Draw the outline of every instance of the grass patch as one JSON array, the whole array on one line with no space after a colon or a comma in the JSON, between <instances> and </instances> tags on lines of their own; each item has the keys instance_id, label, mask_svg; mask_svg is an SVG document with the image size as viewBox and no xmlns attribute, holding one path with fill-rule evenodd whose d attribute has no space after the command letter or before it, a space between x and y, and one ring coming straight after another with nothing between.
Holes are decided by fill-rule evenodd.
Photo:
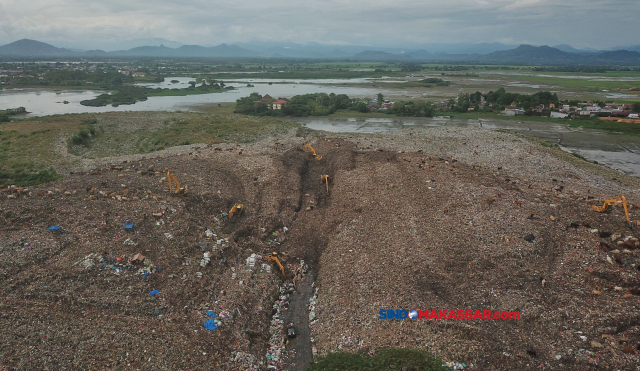
<instances>
[{"instance_id":1,"label":"grass patch","mask_svg":"<svg viewBox=\"0 0 640 371\"><path fill-rule=\"evenodd\" d=\"M15 185L20 187L27 186L31 186L57 180L61 177L54 169L48 169L35 172L30 172L23 169L19 169L15 171L0 171L0 184L9 185Z\"/></svg>"},{"instance_id":2,"label":"grass patch","mask_svg":"<svg viewBox=\"0 0 640 371\"><path fill-rule=\"evenodd\" d=\"M450 370L444 366L442 361L431 356L428 352L421 350L403 348L384 349L377 353L372 357L365 354L355 354L343 352L331 353L325 356L319 357L318 361L312 364L306 371L370 371L394 370L411 371L441 371Z\"/></svg>"},{"instance_id":3,"label":"grass patch","mask_svg":"<svg viewBox=\"0 0 640 371\"><path fill-rule=\"evenodd\" d=\"M96 130L97 119L93 118L81 120L81 124L84 126L77 132L70 137L67 142L68 146L68 151L75 154L78 154L78 147L89 147L91 143L96 137L104 132L104 128L101 126Z\"/></svg>"},{"instance_id":4,"label":"grass patch","mask_svg":"<svg viewBox=\"0 0 640 371\"><path fill-rule=\"evenodd\" d=\"M623 122L609 121L600 120L596 118L591 118L587 119L582 119L572 120L568 123L570 127L582 127L586 128L604 130L623 134L632 135L640 135L640 124Z\"/></svg>"},{"instance_id":5,"label":"grass patch","mask_svg":"<svg viewBox=\"0 0 640 371\"><path fill-rule=\"evenodd\" d=\"M204 143L208 144L226 142L246 143L255 141L262 135L268 133L284 133L297 125L269 118L262 118L237 115L209 114L210 115L186 114L184 119L170 120L164 123L164 127L152 133L149 137L149 141L153 146L152 150L156 150L171 146Z\"/></svg>"}]
</instances>

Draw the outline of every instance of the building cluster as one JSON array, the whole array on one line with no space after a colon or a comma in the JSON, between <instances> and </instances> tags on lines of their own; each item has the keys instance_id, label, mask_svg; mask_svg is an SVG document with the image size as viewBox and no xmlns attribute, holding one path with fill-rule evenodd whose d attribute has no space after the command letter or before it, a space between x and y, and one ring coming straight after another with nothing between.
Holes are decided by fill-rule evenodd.
<instances>
[{"instance_id":1,"label":"building cluster","mask_svg":"<svg viewBox=\"0 0 640 371\"><path fill-rule=\"evenodd\" d=\"M599 117L638 118L638 112L632 112L632 104L610 102L600 106L598 103L584 102L576 105L572 105L560 103L556 106L555 104L550 104L546 107L542 104L531 109L533 112L553 118L595 117ZM507 106L504 110L499 113L501 115L510 116L525 115L524 108L515 106Z\"/></svg>"},{"instance_id":2,"label":"building cluster","mask_svg":"<svg viewBox=\"0 0 640 371\"><path fill-rule=\"evenodd\" d=\"M280 99L277 100L272 97L268 94L266 94L259 100L255 101L255 103L262 103L266 104L269 109L278 110L282 109L287 102L286 100Z\"/></svg>"},{"instance_id":3,"label":"building cluster","mask_svg":"<svg viewBox=\"0 0 640 371\"><path fill-rule=\"evenodd\" d=\"M389 100L385 100L380 103L380 105L378 105L378 100L371 100L373 101L369 102L368 107L371 111L381 110L382 111L386 110L392 107L395 102L390 102Z\"/></svg>"}]
</instances>

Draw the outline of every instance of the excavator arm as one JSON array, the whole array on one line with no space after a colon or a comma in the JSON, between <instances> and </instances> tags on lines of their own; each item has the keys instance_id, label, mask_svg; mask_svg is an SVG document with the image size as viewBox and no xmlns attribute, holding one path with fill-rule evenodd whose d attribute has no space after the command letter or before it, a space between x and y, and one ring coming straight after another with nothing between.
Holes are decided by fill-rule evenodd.
<instances>
[{"instance_id":1,"label":"excavator arm","mask_svg":"<svg viewBox=\"0 0 640 371\"><path fill-rule=\"evenodd\" d=\"M274 252L274 253L267 255L265 257L270 260L275 261L281 270L281 271L284 277L285 274L284 269L282 265L277 257L277 253Z\"/></svg>"},{"instance_id":2,"label":"excavator arm","mask_svg":"<svg viewBox=\"0 0 640 371\"><path fill-rule=\"evenodd\" d=\"M230 221L231 220L232 220L234 215L237 213L240 214L243 212L244 206L243 204L235 204L229 212Z\"/></svg>"},{"instance_id":3,"label":"excavator arm","mask_svg":"<svg viewBox=\"0 0 640 371\"><path fill-rule=\"evenodd\" d=\"M324 180L326 184L327 195L328 193L329 195L329 189L328 185L329 175L321 175L320 177L321 181Z\"/></svg>"},{"instance_id":4,"label":"excavator arm","mask_svg":"<svg viewBox=\"0 0 640 371\"><path fill-rule=\"evenodd\" d=\"M621 201L625 212L626 219L630 226L631 226L631 222L630 217L628 211L626 199L623 195L619 197L607 200L604 201L603 205L600 206L596 205L592 205L592 208L596 211L602 213L602 212L606 212L610 206L611 206L615 203Z\"/></svg>"},{"instance_id":5,"label":"excavator arm","mask_svg":"<svg viewBox=\"0 0 640 371\"><path fill-rule=\"evenodd\" d=\"M185 188L181 188L180 185L179 181L175 178L171 172L172 171L168 171L167 174L167 179L169 183L170 191L170 193L181 194L185 194L189 191ZM173 183L177 184L176 185L176 189L174 193L173 189Z\"/></svg>"},{"instance_id":6,"label":"excavator arm","mask_svg":"<svg viewBox=\"0 0 640 371\"><path fill-rule=\"evenodd\" d=\"M318 156L316 153L315 149L311 146L309 144L305 144L303 147L303 148L307 148L311 150L313 153L314 158L317 160L321 160L322 158L322 156Z\"/></svg>"}]
</instances>

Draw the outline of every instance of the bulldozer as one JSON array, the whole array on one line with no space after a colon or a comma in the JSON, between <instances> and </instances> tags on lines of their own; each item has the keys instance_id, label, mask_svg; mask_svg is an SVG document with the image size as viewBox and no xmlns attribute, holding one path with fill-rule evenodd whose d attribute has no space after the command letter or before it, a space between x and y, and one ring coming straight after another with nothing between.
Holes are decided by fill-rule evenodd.
<instances>
[{"instance_id":1,"label":"bulldozer","mask_svg":"<svg viewBox=\"0 0 640 371\"><path fill-rule=\"evenodd\" d=\"M229 212L228 215L229 213L230 220L232 220L234 215L236 214L241 215L244 209L244 205L242 204L235 204Z\"/></svg>"},{"instance_id":2,"label":"bulldozer","mask_svg":"<svg viewBox=\"0 0 640 371\"><path fill-rule=\"evenodd\" d=\"M276 262L280 269L284 277L285 274L284 269L277 256L278 254L277 252L273 252L271 253L266 255L265 258Z\"/></svg>"},{"instance_id":3,"label":"bulldozer","mask_svg":"<svg viewBox=\"0 0 640 371\"><path fill-rule=\"evenodd\" d=\"M315 149L307 143L307 144L304 145L303 148L307 148L311 150L313 153L313 157L317 160L321 160L322 158L322 156L318 156L316 153Z\"/></svg>"},{"instance_id":4,"label":"bulldozer","mask_svg":"<svg viewBox=\"0 0 640 371\"><path fill-rule=\"evenodd\" d=\"M630 228L632 227L631 221L629 216L626 199L623 195L621 196L616 198L610 199L604 201L603 205L600 206L596 205L592 205L592 208L596 211L601 213L609 211L611 206L616 203L618 202L622 202L622 203L625 213L626 218Z\"/></svg>"},{"instance_id":5,"label":"bulldozer","mask_svg":"<svg viewBox=\"0 0 640 371\"><path fill-rule=\"evenodd\" d=\"M186 195L189 191L185 188L181 187L179 182L171 172L172 171L168 171L167 174L167 179L169 183L170 193L173 193L182 195ZM176 184L176 189L174 193L173 189L173 185L172 182Z\"/></svg>"}]
</instances>

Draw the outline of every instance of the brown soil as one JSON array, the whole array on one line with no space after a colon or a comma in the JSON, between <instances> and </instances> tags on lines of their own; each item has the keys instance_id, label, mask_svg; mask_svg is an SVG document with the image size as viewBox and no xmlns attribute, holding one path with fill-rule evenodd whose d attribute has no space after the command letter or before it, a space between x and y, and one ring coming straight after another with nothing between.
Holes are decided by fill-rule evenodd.
<instances>
[{"instance_id":1,"label":"brown soil","mask_svg":"<svg viewBox=\"0 0 640 371\"><path fill-rule=\"evenodd\" d=\"M20 194L7 188L0 200L0 296L0 364L10 369L119 369L246 369L251 364L263 370L273 306L282 276L270 261L261 261L250 271L244 261L250 255L279 251L289 281L301 258L315 271L304 278L318 287L317 321L310 327L314 346L320 354L330 351L371 351L390 346L426 348L446 360L473 364L473 369L588 369L602 367L629 369L640 360L636 348L640 343L639 296L623 297L638 284L638 250L632 239L622 246L589 231L593 228L638 237L626 227L620 207L608 214L595 213L587 202L621 195L638 204L640 197L634 182L622 175L604 178L553 157L549 150L506 133L469 129L434 128L381 135L309 139L323 160L317 161L302 146L304 139L290 136L243 147L200 148L188 154L157 158L133 158L98 171L72 174L56 182L28 189ZM380 309L472 309L521 312L521 320L379 320ZM109 266L85 268L76 263L90 254L128 259L141 252L159 270L145 277L135 267L116 271ZM168 168L190 190L186 196L170 196L164 180ZM230 314L217 329L208 332L203 326L207 309ZM309 361L291 354L280 361L280 366L300 370ZM309 316L304 311L295 295L290 309L295 322ZM236 202L246 205L243 214L232 221L224 215ZM207 228L230 241L221 245L205 238ZM206 250L212 254L211 263L204 268L197 265ZM231 354L252 354L254 362L243 363ZM600 248L600 241L620 251L619 255ZM127 219L135 224L132 232L121 228ZM319 176L329 175L329 193ZM295 342L310 342L300 330ZM522 238L529 233L536 235L532 244ZM640 219L640 211L632 207L632 218ZM52 224L63 227L62 231L47 230ZM260 268L263 263L272 266L270 272ZM137 246L123 244L129 237ZM591 294L597 285L603 294Z\"/></svg>"}]
</instances>

